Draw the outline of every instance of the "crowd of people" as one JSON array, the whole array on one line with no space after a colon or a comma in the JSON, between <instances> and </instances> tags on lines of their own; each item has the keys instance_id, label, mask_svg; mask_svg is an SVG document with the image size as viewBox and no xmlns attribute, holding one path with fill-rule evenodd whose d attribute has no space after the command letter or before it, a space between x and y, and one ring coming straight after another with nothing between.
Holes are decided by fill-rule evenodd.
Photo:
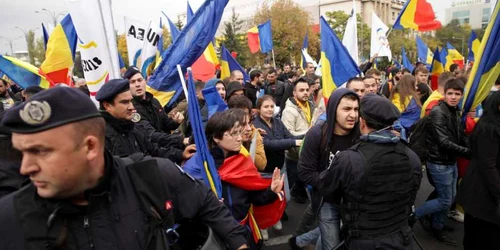
<instances>
[{"instance_id":1,"label":"crowd of people","mask_svg":"<svg viewBox=\"0 0 500 250\"><path fill-rule=\"evenodd\" d=\"M0 79L0 198L1 249L199 249L260 249L269 236L268 230L283 230L282 220L287 220L286 202L308 203L294 235L289 241L290 249L302 249L314 245L316 249L414 249L412 226L418 221L426 231L441 243L453 246L463 245L465 249L497 249L500 245L500 94L500 79L496 83L490 94L477 109L463 115L460 106L469 72L454 65L438 77L437 90L431 91L429 69L419 62L413 72L391 66L385 71L374 69L372 60L361 66L363 77L353 77L329 96L323 96L321 77L316 75L314 64L308 63L304 70L286 63L282 69L267 67L249 70L250 81L245 82L242 71L233 71L227 79L215 78L205 82L199 80L194 84L207 144L222 186L220 197L198 177L192 165L198 152L185 96L178 99L173 106L163 106L147 89L147 77L134 66L128 68L121 79L109 80L93 97L98 103L97 108L84 82L78 80L73 87L62 85L45 90L35 86L24 89L4 79ZM224 111L212 113L202 92L212 88L229 107ZM425 203L415 207L415 201L424 173L434 189ZM464 239L454 239L449 234L448 217L465 224Z\"/></svg>"}]
</instances>

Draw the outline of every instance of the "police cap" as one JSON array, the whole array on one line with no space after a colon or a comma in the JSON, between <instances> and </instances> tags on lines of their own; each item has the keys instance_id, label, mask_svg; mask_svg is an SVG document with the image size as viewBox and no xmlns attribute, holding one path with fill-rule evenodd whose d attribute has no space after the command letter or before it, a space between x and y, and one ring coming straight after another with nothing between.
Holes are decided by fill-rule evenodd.
<instances>
[{"instance_id":1,"label":"police cap","mask_svg":"<svg viewBox=\"0 0 500 250\"><path fill-rule=\"evenodd\" d=\"M94 103L84 93L77 89L73 88L65 88L57 87L42 91L32 96L30 100L20 105L13 107L5 112L0 124L15 133L26 134L35 133L51 129L60 126L79 121L101 116Z\"/></svg>"},{"instance_id":2,"label":"police cap","mask_svg":"<svg viewBox=\"0 0 500 250\"><path fill-rule=\"evenodd\" d=\"M124 78L129 80L135 75L138 73L141 73L142 76L142 74L139 69L135 66L130 66L126 71L123 76Z\"/></svg>"},{"instance_id":3,"label":"police cap","mask_svg":"<svg viewBox=\"0 0 500 250\"><path fill-rule=\"evenodd\" d=\"M385 126L389 126L393 124L400 116L400 112L395 105L390 102L387 98L371 93L366 95L361 99L360 106L360 115L362 118L375 124L379 124Z\"/></svg>"},{"instance_id":4,"label":"police cap","mask_svg":"<svg viewBox=\"0 0 500 250\"><path fill-rule=\"evenodd\" d=\"M40 92L44 90L44 89L39 86L31 86L27 87L24 91L25 94L28 94L33 95Z\"/></svg>"},{"instance_id":5,"label":"police cap","mask_svg":"<svg viewBox=\"0 0 500 250\"><path fill-rule=\"evenodd\" d=\"M100 102L104 101L108 101L114 99L115 96L123 92L129 91L130 87L129 84L129 80L125 79L114 79L110 80L101 87L96 96L96 100Z\"/></svg>"}]
</instances>

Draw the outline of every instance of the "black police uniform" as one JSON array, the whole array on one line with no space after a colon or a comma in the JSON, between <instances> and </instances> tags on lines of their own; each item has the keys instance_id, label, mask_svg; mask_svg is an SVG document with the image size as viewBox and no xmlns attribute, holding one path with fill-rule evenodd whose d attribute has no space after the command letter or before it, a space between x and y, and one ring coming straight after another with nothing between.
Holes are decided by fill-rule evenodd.
<instances>
[{"instance_id":1,"label":"black police uniform","mask_svg":"<svg viewBox=\"0 0 500 250\"><path fill-rule=\"evenodd\" d=\"M0 200L0 233L2 237L0 249L171 249L169 244L175 241L171 229L168 234L165 230L174 228L176 223L198 222L207 224L233 250L246 243L246 230L236 222L227 209L204 184L191 178L169 160L149 157L128 163L122 159L113 156L108 152L104 152L105 161L104 174L96 186L84 192L89 205L79 206L72 204L69 200L55 199L45 199L38 196L36 186L30 184ZM29 102L9 110L2 119L2 124L16 133L27 134L41 132L66 124L100 116L93 103L80 90L60 87L47 90L33 96ZM156 187L161 186L152 190L150 186ZM75 105L67 105L70 101Z\"/></svg>"},{"instance_id":2,"label":"black police uniform","mask_svg":"<svg viewBox=\"0 0 500 250\"><path fill-rule=\"evenodd\" d=\"M324 196L332 196L337 190L342 193L341 215L344 223L346 236L345 242L348 249L413 249L412 229L409 225L409 220L416 195L420 185L421 175L421 165L418 156L397 137L387 130L380 130L361 136L361 142L348 149L337 154L328 169L321 174L320 190ZM370 93L361 100L361 116L366 120L386 126L390 126L400 115L396 107L385 98Z\"/></svg>"},{"instance_id":3,"label":"black police uniform","mask_svg":"<svg viewBox=\"0 0 500 250\"><path fill-rule=\"evenodd\" d=\"M149 138L138 129L134 124L140 119L138 114L134 114L132 120L117 119L110 114L104 111L101 112L101 113L106 122L106 139L105 148L114 155L123 156L139 153L156 157L168 158L174 162L182 162L182 156L177 153L178 149L174 147L165 148L151 142ZM126 79L114 79L107 82L98 92L96 96L96 100L102 103L112 101L118 94L129 91L129 81Z\"/></svg>"}]
</instances>

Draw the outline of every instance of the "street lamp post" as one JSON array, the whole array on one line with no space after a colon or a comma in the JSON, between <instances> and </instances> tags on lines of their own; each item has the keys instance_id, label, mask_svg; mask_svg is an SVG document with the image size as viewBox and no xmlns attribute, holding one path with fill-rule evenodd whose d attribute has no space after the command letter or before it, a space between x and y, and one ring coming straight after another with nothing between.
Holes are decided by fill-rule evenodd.
<instances>
[{"instance_id":1,"label":"street lamp post","mask_svg":"<svg viewBox=\"0 0 500 250\"><path fill-rule=\"evenodd\" d=\"M41 11L35 11L35 13L42 14L46 14L50 16L52 20L54 27L56 27L58 23L58 17L61 15L65 14L67 12L61 12L56 14L56 13L45 8L42 8Z\"/></svg>"},{"instance_id":2,"label":"street lamp post","mask_svg":"<svg viewBox=\"0 0 500 250\"><path fill-rule=\"evenodd\" d=\"M0 39L4 39L4 40L8 41L8 42L10 46L11 56L13 56L13 41L22 37L9 38L1 36L0 35Z\"/></svg>"}]
</instances>

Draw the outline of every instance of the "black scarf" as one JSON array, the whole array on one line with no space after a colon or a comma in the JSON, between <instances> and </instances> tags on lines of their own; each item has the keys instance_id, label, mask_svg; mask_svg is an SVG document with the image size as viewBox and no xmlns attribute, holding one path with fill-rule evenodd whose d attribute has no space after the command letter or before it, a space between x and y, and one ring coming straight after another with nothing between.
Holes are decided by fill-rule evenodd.
<instances>
[{"instance_id":1,"label":"black scarf","mask_svg":"<svg viewBox=\"0 0 500 250\"><path fill-rule=\"evenodd\" d=\"M108 124L112 126L117 132L122 133L127 133L131 132L134 128L135 123L129 120L118 119L109 114L108 112L102 111L101 114L102 116Z\"/></svg>"}]
</instances>

